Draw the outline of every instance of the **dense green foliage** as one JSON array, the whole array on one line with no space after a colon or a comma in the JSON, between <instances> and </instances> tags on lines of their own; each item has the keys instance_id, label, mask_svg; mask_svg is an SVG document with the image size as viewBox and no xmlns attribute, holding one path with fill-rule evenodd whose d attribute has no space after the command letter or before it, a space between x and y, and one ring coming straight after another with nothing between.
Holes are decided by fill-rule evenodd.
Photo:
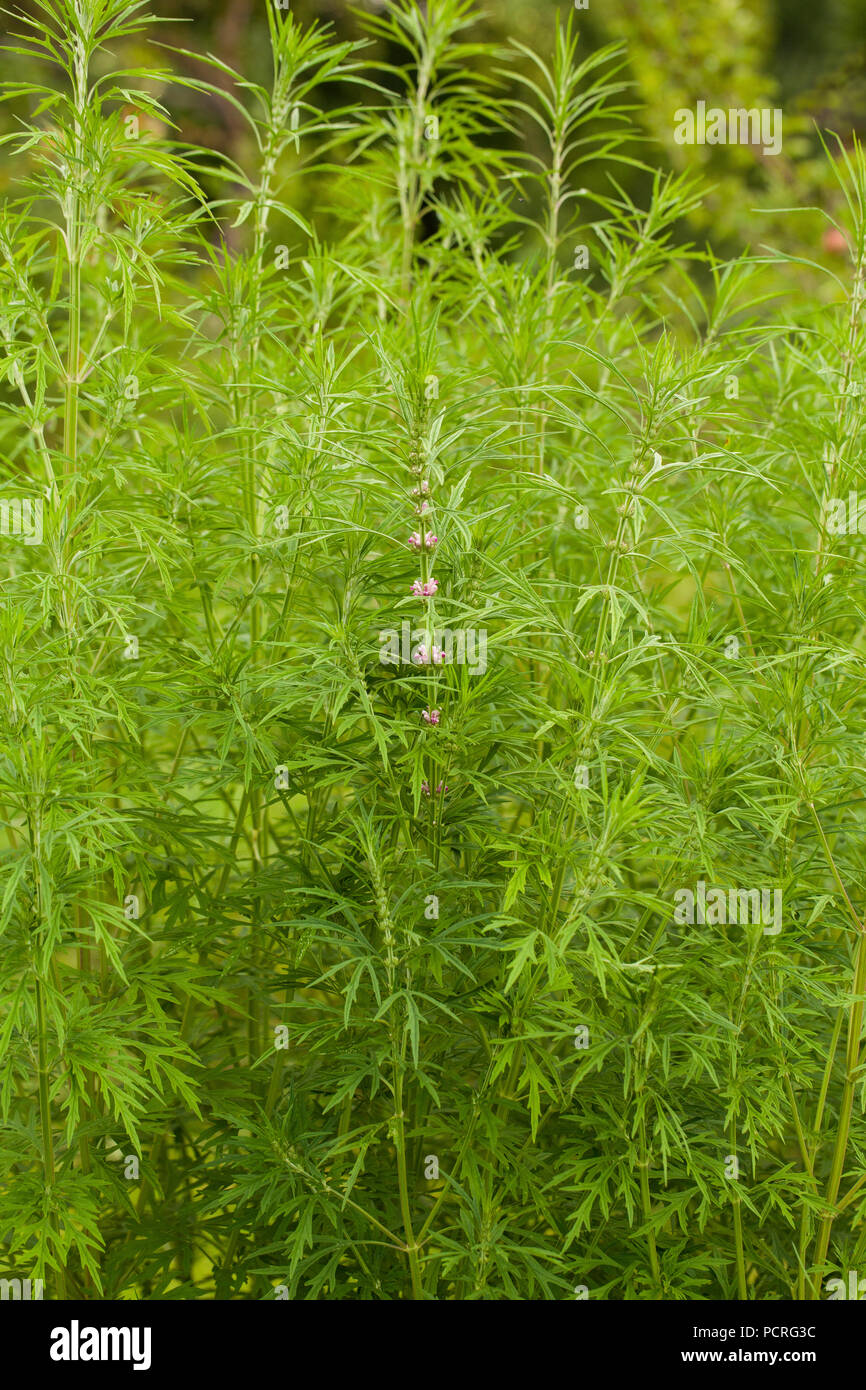
<instances>
[{"instance_id":1,"label":"dense green foliage","mask_svg":"<svg viewBox=\"0 0 866 1390\"><path fill-rule=\"evenodd\" d=\"M667 175L639 164L620 47L583 48L570 12L538 52L479 39L468 0L393 0L363 17L371 49L268 7L273 69L265 85L146 42L155 24L134 0L46 0L13 26L4 95L17 118L5 143L13 178L0 213L2 717L0 739L3 1272L44 1277L49 1298L180 1298L703 1299L826 1297L827 1278L863 1266L864 740L864 536L837 516L862 476L866 163L859 146L829 139L819 158L840 210L834 272L770 250L724 262L687 241L706 194L698 151ZM677 895L700 884L781 894L781 921L680 921ZM191 144L170 114L192 98L230 107L246 160ZM143 56L132 72L112 56L135 45ZM462 635L440 663L438 628Z\"/></svg>"}]
</instances>

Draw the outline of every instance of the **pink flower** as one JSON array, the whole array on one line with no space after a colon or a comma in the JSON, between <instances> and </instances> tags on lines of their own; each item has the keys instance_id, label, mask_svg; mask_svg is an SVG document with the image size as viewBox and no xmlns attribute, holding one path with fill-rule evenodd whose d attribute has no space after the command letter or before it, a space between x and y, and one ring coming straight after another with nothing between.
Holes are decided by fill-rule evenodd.
<instances>
[{"instance_id":1,"label":"pink flower","mask_svg":"<svg viewBox=\"0 0 866 1390\"><path fill-rule=\"evenodd\" d=\"M413 596L424 597L434 596L438 589L438 581L432 577L426 581L419 579L413 582L412 590Z\"/></svg>"},{"instance_id":2,"label":"pink flower","mask_svg":"<svg viewBox=\"0 0 866 1390\"><path fill-rule=\"evenodd\" d=\"M443 649L434 645L429 650L425 644L420 644L412 657L414 664L426 666L431 664L438 665L442 665L447 659L446 654Z\"/></svg>"},{"instance_id":3,"label":"pink flower","mask_svg":"<svg viewBox=\"0 0 866 1390\"><path fill-rule=\"evenodd\" d=\"M443 789L443 783L440 781L437 785L436 790L436 794L447 793L449 788L446 784ZM428 782L425 780L422 784L421 789L423 794L430 797L430 790Z\"/></svg>"},{"instance_id":4,"label":"pink flower","mask_svg":"<svg viewBox=\"0 0 866 1390\"><path fill-rule=\"evenodd\" d=\"M417 510L419 517L428 514L431 510L430 504L426 501L422 501Z\"/></svg>"},{"instance_id":5,"label":"pink flower","mask_svg":"<svg viewBox=\"0 0 866 1390\"><path fill-rule=\"evenodd\" d=\"M422 480L419 484L412 489L412 493L417 496L429 494L430 489L428 480Z\"/></svg>"},{"instance_id":6,"label":"pink flower","mask_svg":"<svg viewBox=\"0 0 866 1390\"><path fill-rule=\"evenodd\" d=\"M414 549L420 549L422 544L421 534L417 532L414 532L409 535L408 542L409 546ZM433 549L438 542L438 537L431 532L426 532L424 538L424 544L428 550Z\"/></svg>"},{"instance_id":7,"label":"pink flower","mask_svg":"<svg viewBox=\"0 0 866 1390\"><path fill-rule=\"evenodd\" d=\"M421 791L423 791L425 796L430 796L430 783L424 780L421 784ZM443 787L442 783L436 783L436 797L444 792L448 791L448 787Z\"/></svg>"},{"instance_id":8,"label":"pink flower","mask_svg":"<svg viewBox=\"0 0 866 1390\"><path fill-rule=\"evenodd\" d=\"M439 725L440 721L440 711L425 709L422 713L423 718L426 723L435 727Z\"/></svg>"}]
</instances>

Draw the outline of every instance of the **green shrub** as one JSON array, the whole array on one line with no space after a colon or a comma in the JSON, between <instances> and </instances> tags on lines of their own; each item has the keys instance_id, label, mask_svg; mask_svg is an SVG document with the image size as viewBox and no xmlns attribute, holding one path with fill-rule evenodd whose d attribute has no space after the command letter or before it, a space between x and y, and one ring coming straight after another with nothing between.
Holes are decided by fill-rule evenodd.
<instances>
[{"instance_id":1,"label":"green shrub","mask_svg":"<svg viewBox=\"0 0 866 1390\"><path fill-rule=\"evenodd\" d=\"M130 0L46 0L16 23L4 93L17 122L6 143L17 173L0 218L2 565L2 1240L8 1270L44 1278L50 1298L784 1299L825 1296L827 1278L863 1264L864 716L863 538L856 521L863 431L864 156L831 141L827 154L845 206L846 269L803 297L798 266L767 251L724 264L682 241L681 224L705 196L699 174L646 172L651 197L636 207L616 176L633 147L618 48L582 55L573 16L558 28L551 54L478 45L466 0L394 0L365 19L389 63L270 7L274 83L265 91L202 59L196 75L147 42L152 20ZM185 144L170 115L179 83L233 106L248 130L249 166ZM539 163L518 137L529 121L547 154ZM118 69L117 45L142 53L137 70Z\"/></svg>"}]
</instances>

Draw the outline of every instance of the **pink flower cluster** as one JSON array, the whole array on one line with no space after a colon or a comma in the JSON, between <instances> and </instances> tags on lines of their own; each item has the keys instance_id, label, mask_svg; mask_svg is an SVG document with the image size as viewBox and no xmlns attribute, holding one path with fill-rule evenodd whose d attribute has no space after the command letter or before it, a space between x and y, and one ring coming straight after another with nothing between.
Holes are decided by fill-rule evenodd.
<instances>
[{"instance_id":1,"label":"pink flower cluster","mask_svg":"<svg viewBox=\"0 0 866 1390\"><path fill-rule=\"evenodd\" d=\"M413 658L415 664L424 666L431 665L443 665L447 659L446 654L443 649L433 645L429 650L425 644L419 644Z\"/></svg>"},{"instance_id":2,"label":"pink flower cluster","mask_svg":"<svg viewBox=\"0 0 866 1390\"><path fill-rule=\"evenodd\" d=\"M429 647L424 643L417 647L412 659L417 666L441 666L448 660L445 651L433 644ZM433 531L424 530L423 522L418 530L413 530L408 538L408 546L415 552L423 551L432 552L438 544L438 537ZM418 500L414 509L417 516L423 518L431 514L430 485L426 479L420 478L412 490L412 496ZM423 576L413 582L411 592L416 598L431 599L437 592L439 587L438 580L430 575L426 580ZM440 726L441 710L428 707L422 711L423 722L433 730ZM436 787L436 795L445 795L449 787L440 781ZM429 782L425 780L422 784L422 794L429 798L431 794ZM420 475L422 465L416 464L412 471Z\"/></svg>"},{"instance_id":3,"label":"pink flower cluster","mask_svg":"<svg viewBox=\"0 0 866 1390\"><path fill-rule=\"evenodd\" d=\"M426 780L424 780L421 787L422 793L426 796L431 796L429 784ZM440 780L436 787L436 794L438 795L444 792L447 793L448 789L447 783L443 789L443 784Z\"/></svg>"}]
</instances>

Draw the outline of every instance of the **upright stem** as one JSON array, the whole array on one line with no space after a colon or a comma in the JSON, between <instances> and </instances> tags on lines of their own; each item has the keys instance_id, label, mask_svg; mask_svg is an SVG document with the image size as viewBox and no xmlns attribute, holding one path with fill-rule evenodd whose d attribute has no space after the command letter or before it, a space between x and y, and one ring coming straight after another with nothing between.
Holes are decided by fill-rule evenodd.
<instances>
[{"instance_id":1,"label":"upright stem","mask_svg":"<svg viewBox=\"0 0 866 1390\"><path fill-rule=\"evenodd\" d=\"M74 129L72 158L65 212L65 237L69 283L68 337L65 384L64 431L63 442L65 480L77 471L80 379L81 315L81 214L79 184L83 151L82 146L81 116L87 99L87 58L79 39L75 54L72 98ZM69 543L71 526L67 524L65 544Z\"/></svg>"},{"instance_id":2,"label":"upright stem","mask_svg":"<svg viewBox=\"0 0 866 1390\"><path fill-rule=\"evenodd\" d=\"M737 1190L735 1186L733 1190L732 1204L735 1253L738 1287L738 1299L747 1302L748 1296L744 1250L741 1201ZM732 1117L730 1125L730 1150L732 1155L736 1156L737 1137L736 1132L736 1119Z\"/></svg>"},{"instance_id":3,"label":"upright stem","mask_svg":"<svg viewBox=\"0 0 866 1390\"><path fill-rule=\"evenodd\" d=\"M264 155L255 217L252 260L254 282L250 312L250 338L247 354L244 399L235 391L236 424L243 429L246 456L244 470L244 505L253 548L250 556L249 577L251 597L250 612L250 660L253 667L259 663L259 650L262 632L260 602L258 597L261 563L258 548L259 537L258 474L254 434L256 379L260 340L261 288L270 199L276 164L275 135L269 132ZM253 880L251 933L252 959L251 978L258 977L261 951L259 925L259 896L255 886L256 879L267 858L268 843L267 809L258 786L254 782L249 789L248 800L250 817L251 871ZM248 1028L248 1062L253 1067L265 1045L265 1018L252 986L247 992ZM275 54L275 83L280 82Z\"/></svg>"},{"instance_id":4,"label":"upright stem","mask_svg":"<svg viewBox=\"0 0 866 1390\"><path fill-rule=\"evenodd\" d=\"M397 1158L400 1206L409 1264L413 1299L418 1300L423 1297L423 1291L418 1248L414 1235L409 1196L409 1184L406 1158L405 1121L403 1110L403 1089L402 1060L399 1055L395 1036L392 1031L393 1083L395 1108L394 1133Z\"/></svg>"},{"instance_id":5,"label":"upright stem","mask_svg":"<svg viewBox=\"0 0 866 1390\"><path fill-rule=\"evenodd\" d=\"M421 161L425 124L425 106L431 78L431 57L426 53L419 66L418 81L412 115L412 131L408 165L401 150L399 178L401 183L399 189L403 227L403 237L401 267L401 290L404 300L408 301L411 289L411 279L414 245L421 199L419 167Z\"/></svg>"},{"instance_id":6,"label":"upright stem","mask_svg":"<svg viewBox=\"0 0 866 1390\"><path fill-rule=\"evenodd\" d=\"M44 989L41 978L36 976L36 999L38 1054L38 1085L40 1105L40 1121L43 1145L43 1158L47 1186L53 1184L55 1173L53 1138L50 1109L50 1070L48 1060L47 1032L44 997Z\"/></svg>"},{"instance_id":7,"label":"upright stem","mask_svg":"<svg viewBox=\"0 0 866 1390\"><path fill-rule=\"evenodd\" d=\"M557 118L554 139L553 159L549 189L548 219L545 234L548 261L544 300L544 354L541 369L541 381L542 389L547 379L550 365L550 336L552 329L553 302L556 286L557 260L559 245L559 217L562 195L564 131L559 129L559 119ZM542 399L540 410L539 446L537 470L539 475L543 474L544 466L547 408Z\"/></svg>"},{"instance_id":8,"label":"upright stem","mask_svg":"<svg viewBox=\"0 0 866 1390\"><path fill-rule=\"evenodd\" d=\"M69 335L66 370L64 432L64 476L68 478L77 469L78 441L79 393L78 371L80 352L81 324L81 284L79 248L77 242L77 194L72 194L71 199L75 206L68 225L69 247Z\"/></svg>"},{"instance_id":9,"label":"upright stem","mask_svg":"<svg viewBox=\"0 0 866 1390\"><path fill-rule=\"evenodd\" d=\"M55 1160L50 1095L50 1067L43 981L37 974L35 986L37 1023L38 1073L38 1087L44 1182L49 1192L52 1205L51 1222L59 1241L59 1224L56 1211L53 1206L55 1199ZM59 1299L66 1299L66 1276L61 1264L56 1272Z\"/></svg>"},{"instance_id":10,"label":"upright stem","mask_svg":"<svg viewBox=\"0 0 866 1390\"><path fill-rule=\"evenodd\" d=\"M406 1156L403 1074L405 1055L405 1029L399 1030L393 1014L389 1020L388 1031L391 1055L392 1089L394 1112L391 1128L397 1157L399 1199L405 1240L405 1251L408 1256L413 1299L418 1300L423 1297L421 1269L411 1213L408 1171ZM394 926L388 905L384 876L381 870L373 843L369 842L366 848L377 907L378 919L383 939L388 998L394 998L398 960L394 947Z\"/></svg>"},{"instance_id":11,"label":"upright stem","mask_svg":"<svg viewBox=\"0 0 866 1390\"><path fill-rule=\"evenodd\" d=\"M814 1265L813 1299L819 1296L832 1229L836 1213L835 1208L843 1174L848 1144L855 1089L860 1061L860 1051L864 1009L863 996L866 991L866 933L861 929L858 938L855 956L853 993L855 998L850 1007L846 1055L846 1070L832 1164L825 1199L826 1209L819 1226Z\"/></svg>"},{"instance_id":12,"label":"upright stem","mask_svg":"<svg viewBox=\"0 0 866 1390\"><path fill-rule=\"evenodd\" d=\"M647 1147L645 1121L642 1116L639 1129L640 1156L638 1164L643 1217L647 1227L647 1240L651 1269L654 1282L659 1291L661 1290L661 1277L655 1236L648 1224L652 1215L652 1208L648 1172L649 1159Z\"/></svg>"},{"instance_id":13,"label":"upright stem","mask_svg":"<svg viewBox=\"0 0 866 1390\"><path fill-rule=\"evenodd\" d=\"M849 1008L845 1076L831 1170L825 1197L825 1211L820 1224L816 1245L813 1279L813 1298L819 1297L832 1228L836 1213L834 1209L842 1179L849 1137L857 1072L859 1067L864 1005L862 996L866 990L866 929L851 901L814 803L809 799L808 806L817 829L827 861L857 932L853 976L853 1000ZM825 1073L816 1128L820 1125L838 1034L837 1030Z\"/></svg>"},{"instance_id":14,"label":"upright stem","mask_svg":"<svg viewBox=\"0 0 866 1390\"><path fill-rule=\"evenodd\" d=\"M49 1057L49 1033L44 1012L44 988L40 974L36 978L36 1047L38 1051L39 1103L39 1126L42 1131L42 1168L44 1183L50 1195L51 1209L50 1222L57 1237L57 1245L60 1245L60 1224L54 1204L54 1177L56 1170L54 1163L54 1131L51 1122L51 1071ZM56 1271L58 1299L67 1297L67 1279L63 1265L59 1265Z\"/></svg>"}]
</instances>

